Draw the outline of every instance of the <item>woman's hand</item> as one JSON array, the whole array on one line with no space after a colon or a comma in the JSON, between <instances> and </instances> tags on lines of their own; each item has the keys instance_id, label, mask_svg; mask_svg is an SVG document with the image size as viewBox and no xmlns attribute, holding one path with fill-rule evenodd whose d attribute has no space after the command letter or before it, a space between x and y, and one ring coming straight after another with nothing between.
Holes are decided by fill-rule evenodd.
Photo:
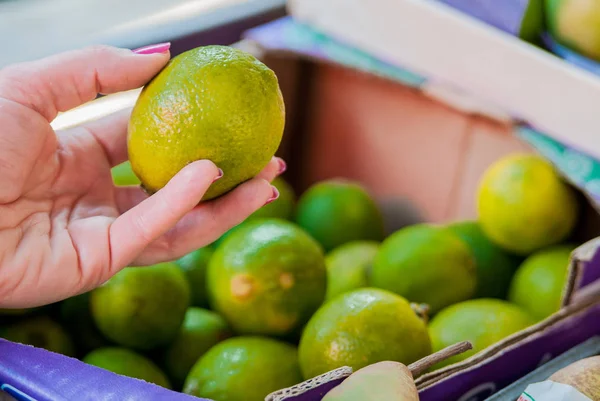
<instances>
[{"instance_id":1,"label":"woman's hand","mask_svg":"<svg viewBox=\"0 0 600 401\"><path fill-rule=\"evenodd\" d=\"M210 243L278 194L269 182L286 168L283 161L275 157L260 175L218 199L197 205L207 189L221 172L212 162L205 160L192 163L183 169L161 190L150 198L138 187L114 187L109 169L127 159L126 132L129 110L68 130L55 132L49 124L59 112L68 110L95 98L98 93L107 94L144 86L169 60L168 43L139 51L104 47L96 47L65 53L34 62L15 65L0 71L0 308L32 307L57 301L94 288L128 265L146 265L174 259Z\"/></svg>"}]
</instances>

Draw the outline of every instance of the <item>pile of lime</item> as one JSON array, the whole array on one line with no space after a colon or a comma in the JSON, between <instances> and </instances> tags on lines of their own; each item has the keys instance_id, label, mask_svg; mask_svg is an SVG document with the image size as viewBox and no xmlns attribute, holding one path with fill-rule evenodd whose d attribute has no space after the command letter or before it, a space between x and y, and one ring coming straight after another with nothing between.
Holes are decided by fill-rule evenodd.
<instances>
[{"instance_id":1,"label":"pile of lime","mask_svg":"<svg viewBox=\"0 0 600 401\"><path fill-rule=\"evenodd\" d=\"M273 392L342 366L358 369L378 361L391 360L409 364L455 342L470 340L475 349L445 362L459 361L558 311L573 244L569 240L579 213L575 194L548 162L534 155L515 155L502 159L487 170L478 193L479 219L445 224L415 223L386 235L384 216L374 195L363 183L337 178L316 182L297 197L295 189L282 177L272 183L280 190L279 199L257 211L216 241L175 261L149 266L129 266L95 290L47 307L18 311L2 311L1 337L72 356L102 368L179 391L219 401L260 401ZM188 162L208 157L224 170L224 178L215 182L203 201L218 202L238 185L257 175L275 153L282 137L284 109L276 77L266 66L247 54L229 47L207 46L179 55L145 87L133 112L129 134L130 161L112 170L116 185L141 185L149 194L157 191Z\"/></svg>"}]
</instances>

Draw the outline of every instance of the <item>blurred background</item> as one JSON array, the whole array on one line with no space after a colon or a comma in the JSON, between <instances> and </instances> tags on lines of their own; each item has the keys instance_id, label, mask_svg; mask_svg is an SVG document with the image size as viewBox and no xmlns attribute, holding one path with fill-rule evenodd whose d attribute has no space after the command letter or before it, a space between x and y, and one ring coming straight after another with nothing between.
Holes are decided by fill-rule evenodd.
<instances>
[{"instance_id":1,"label":"blurred background","mask_svg":"<svg viewBox=\"0 0 600 401\"><path fill-rule=\"evenodd\" d=\"M285 0L132 0L128 1L110 0L97 1L93 0L0 0L0 41L2 48L0 55L0 68L11 63L35 59L59 52L93 44L106 44L123 47L134 48L147 44L171 40L175 42L175 52L179 41L188 40L191 44L218 43L224 44L236 41L243 30L284 14Z\"/></svg>"}]
</instances>

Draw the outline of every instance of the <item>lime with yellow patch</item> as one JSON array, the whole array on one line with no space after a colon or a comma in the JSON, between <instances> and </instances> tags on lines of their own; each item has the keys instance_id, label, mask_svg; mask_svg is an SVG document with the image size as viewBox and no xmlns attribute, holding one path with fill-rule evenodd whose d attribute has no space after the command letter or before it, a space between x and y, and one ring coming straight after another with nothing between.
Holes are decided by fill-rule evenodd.
<instances>
[{"instance_id":1,"label":"lime with yellow patch","mask_svg":"<svg viewBox=\"0 0 600 401\"><path fill-rule=\"evenodd\" d=\"M211 160L224 171L223 177L211 185L202 199L208 200L226 193L241 183L254 177L266 166L277 150L282 138L285 120L285 109L283 99L275 73L251 54L232 47L212 45L200 47L187 51L173 58L160 73L144 87L133 109L128 129L128 146L129 158L133 170L148 193L153 193L164 187L173 176L190 162L203 159Z\"/></svg>"},{"instance_id":2,"label":"lime with yellow patch","mask_svg":"<svg viewBox=\"0 0 600 401\"><path fill-rule=\"evenodd\" d=\"M256 219L239 226L216 250L210 261L207 272L207 285L211 307L226 319L237 333L282 336L289 334L306 322L323 301L326 289L326 271L323 251L317 242L295 224L281 219Z\"/></svg>"}]
</instances>

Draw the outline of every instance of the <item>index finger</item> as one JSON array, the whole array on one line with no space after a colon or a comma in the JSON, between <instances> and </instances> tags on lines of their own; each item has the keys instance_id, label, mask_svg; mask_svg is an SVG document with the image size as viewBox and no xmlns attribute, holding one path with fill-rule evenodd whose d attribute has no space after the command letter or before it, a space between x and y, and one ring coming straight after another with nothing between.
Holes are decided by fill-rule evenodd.
<instances>
[{"instance_id":1,"label":"index finger","mask_svg":"<svg viewBox=\"0 0 600 401\"><path fill-rule=\"evenodd\" d=\"M18 64L0 70L0 96L26 106L38 112L50 122L55 118L58 112L65 111L94 99L99 93L104 94L113 93L136 88L143 86L164 67L170 56L168 43L154 48L155 53L139 52L107 46L94 46L79 50L62 53L35 61Z\"/></svg>"}]
</instances>

